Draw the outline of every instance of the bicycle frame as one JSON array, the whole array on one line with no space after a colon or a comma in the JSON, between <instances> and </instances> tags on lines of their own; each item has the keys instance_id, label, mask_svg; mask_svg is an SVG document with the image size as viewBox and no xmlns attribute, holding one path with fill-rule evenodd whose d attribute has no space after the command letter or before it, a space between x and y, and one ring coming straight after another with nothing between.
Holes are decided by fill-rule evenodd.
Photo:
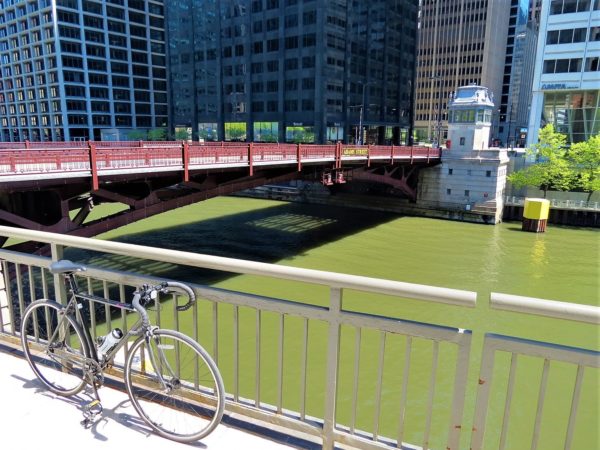
<instances>
[{"instance_id":1,"label":"bicycle frame","mask_svg":"<svg viewBox=\"0 0 600 450\"><path fill-rule=\"evenodd\" d=\"M80 309L81 303L77 300L84 300L89 301L91 306L94 302L125 310L129 312L139 312L131 305L103 297L96 296L91 294L79 293L77 282L73 274L64 275L69 282L71 296L65 307L68 315L74 313L77 322L80 326L84 335L91 359L95 362L102 371L108 367L121 348L127 344L132 337L138 337L144 333L148 342L152 335L152 326L144 326L141 316L136 322L110 351L105 354L101 360L98 356L95 344L89 328L84 321ZM168 369L173 375L174 372L167 361L163 353L159 351L159 362L156 361L156 355L152 352L147 352L153 367L159 367L159 364ZM167 384L159 370L157 374L163 388L167 389Z\"/></svg>"}]
</instances>

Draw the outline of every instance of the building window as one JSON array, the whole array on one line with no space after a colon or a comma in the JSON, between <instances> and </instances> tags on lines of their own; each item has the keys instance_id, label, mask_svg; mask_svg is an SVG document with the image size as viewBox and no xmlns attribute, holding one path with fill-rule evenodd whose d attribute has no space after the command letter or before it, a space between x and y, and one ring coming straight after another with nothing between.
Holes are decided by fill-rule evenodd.
<instances>
[{"instance_id":1,"label":"building window","mask_svg":"<svg viewBox=\"0 0 600 450\"><path fill-rule=\"evenodd\" d=\"M599 61L600 63L600 57L593 57L589 58L586 58L585 71L588 72L595 72L600 71L600 66Z\"/></svg>"},{"instance_id":2,"label":"building window","mask_svg":"<svg viewBox=\"0 0 600 450\"><path fill-rule=\"evenodd\" d=\"M449 195L451 195L452 191L450 188L447 188L446 190L446 194Z\"/></svg>"},{"instance_id":3,"label":"building window","mask_svg":"<svg viewBox=\"0 0 600 450\"><path fill-rule=\"evenodd\" d=\"M461 137L460 140L460 145L463 146L465 145L465 137Z\"/></svg>"},{"instance_id":4,"label":"building window","mask_svg":"<svg viewBox=\"0 0 600 450\"><path fill-rule=\"evenodd\" d=\"M571 59L553 59L544 61L543 69L543 73L566 73L581 72L582 64L582 58L573 58Z\"/></svg>"},{"instance_id":5,"label":"building window","mask_svg":"<svg viewBox=\"0 0 600 450\"><path fill-rule=\"evenodd\" d=\"M278 51L279 49L279 40L277 39L272 39L267 41L267 52L271 52Z\"/></svg>"},{"instance_id":6,"label":"building window","mask_svg":"<svg viewBox=\"0 0 600 450\"><path fill-rule=\"evenodd\" d=\"M452 175L453 174L453 170L454 169L450 168L448 170L448 175Z\"/></svg>"},{"instance_id":7,"label":"building window","mask_svg":"<svg viewBox=\"0 0 600 450\"><path fill-rule=\"evenodd\" d=\"M491 170L487 170L486 173L486 177L491 177Z\"/></svg>"},{"instance_id":8,"label":"building window","mask_svg":"<svg viewBox=\"0 0 600 450\"><path fill-rule=\"evenodd\" d=\"M470 190L465 190L464 192L464 196L467 197L469 197L470 193Z\"/></svg>"},{"instance_id":9,"label":"building window","mask_svg":"<svg viewBox=\"0 0 600 450\"><path fill-rule=\"evenodd\" d=\"M578 12L589 11L592 2L589 0L552 0L550 7L550 14L565 14Z\"/></svg>"},{"instance_id":10,"label":"building window","mask_svg":"<svg viewBox=\"0 0 600 450\"><path fill-rule=\"evenodd\" d=\"M563 44L572 43L585 42L587 33L587 28L578 28L574 29L568 29L548 31L547 35L546 44Z\"/></svg>"}]
</instances>

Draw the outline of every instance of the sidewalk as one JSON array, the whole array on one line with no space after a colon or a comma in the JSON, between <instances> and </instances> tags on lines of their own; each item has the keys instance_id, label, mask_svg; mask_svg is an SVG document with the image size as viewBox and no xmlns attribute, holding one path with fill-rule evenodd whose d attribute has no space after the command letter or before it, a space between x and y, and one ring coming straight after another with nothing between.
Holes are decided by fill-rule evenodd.
<instances>
[{"instance_id":1,"label":"sidewalk","mask_svg":"<svg viewBox=\"0 0 600 450\"><path fill-rule=\"evenodd\" d=\"M45 389L32 372L26 360L10 353L4 352L0 347L0 447L9 450L26 450L48 448L58 448L62 450L81 449L91 450L113 448L141 448L145 450L181 450L192 448L215 450L243 449L248 450L281 450L295 448L223 424L219 425L215 431L201 441L191 444L181 444L163 438L151 432L150 428L141 420L131 405L127 394L105 386L99 391L104 409L103 416L88 430L79 425L83 417L80 408L92 398L86 392L73 397L60 397Z\"/></svg>"}]
</instances>

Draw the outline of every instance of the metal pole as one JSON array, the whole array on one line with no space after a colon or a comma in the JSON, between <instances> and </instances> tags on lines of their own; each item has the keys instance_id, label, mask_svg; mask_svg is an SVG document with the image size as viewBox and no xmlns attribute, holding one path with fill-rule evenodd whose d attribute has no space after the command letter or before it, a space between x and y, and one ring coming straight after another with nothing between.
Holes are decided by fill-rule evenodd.
<instances>
[{"instance_id":1,"label":"metal pole","mask_svg":"<svg viewBox=\"0 0 600 450\"><path fill-rule=\"evenodd\" d=\"M362 127L363 117L364 95L364 84L363 87L363 104L360 105L359 122L359 130L358 145L362 145L363 137L363 131Z\"/></svg>"},{"instance_id":2,"label":"metal pole","mask_svg":"<svg viewBox=\"0 0 600 450\"><path fill-rule=\"evenodd\" d=\"M512 117L513 109L512 98L511 100L510 107L510 111L508 115L508 127L507 138L508 142L507 143L509 147L510 145L511 151L513 148L513 142L511 139L511 133Z\"/></svg>"},{"instance_id":3,"label":"metal pole","mask_svg":"<svg viewBox=\"0 0 600 450\"><path fill-rule=\"evenodd\" d=\"M443 76L439 73L435 75L433 75L429 78L432 80L438 80L439 84L438 112L437 115L437 142L438 148L441 148L441 134L442 122L441 117L442 103L442 85L441 81Z\"/></svg>"},{"instance_id":4,"label":"metal pole","mask_svg":"<svg viewBox=\"0 0 600 450\"><path fill-rule=\"evenodd\" d=\"M439 85L438 111L438 133L437 140L438 148L441 148L441 135L442 121L441 117L442 105L442 89L441 76L439 73L436 77L438 81Z\"/></svg>"},{"instance_id":5,"label":"metal pole","mask_svg":"<svg viewBox=\"0 0 600 450\"><path fill-rule=\"evenodd\" d=\"M364 137L363 128L363 114L365 102L365 88L367 83L363 82L361 83L362 89L362 101L360 106L359 127L359 145L363 145L363 135Z\"/></svg>"}]
</instances>

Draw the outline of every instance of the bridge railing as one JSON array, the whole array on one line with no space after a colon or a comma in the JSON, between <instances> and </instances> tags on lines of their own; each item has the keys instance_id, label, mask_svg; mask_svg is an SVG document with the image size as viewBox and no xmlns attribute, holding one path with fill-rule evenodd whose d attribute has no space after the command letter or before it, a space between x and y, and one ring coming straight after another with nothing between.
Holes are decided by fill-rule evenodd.
<instances>
[{"instance_id":1,"label":"bridge railing","mask_svg":"<svg viewBox=\"0 0 600 450\"><path fill-rule=\"evenodd\" d=\"M564 209L587 210L597 211L600 210L600 202L595 201L573 200L569 200L549 199L550 203L550 207L558 209ZM505 201L506 204L512 206L524 206L525 201L527 197L506 196Z\"/></svg>"},{"instance_id":2,"label":"bridge railing","mask_svg":"<svg viewBox=\"0 0 600 450\"><path fill-rule=\"evenodd\" d=\"M222 371L228 395L226 410L239 416L266 422L268 426L318 443L328 450L338 444L368 449L411 448L504 448L489 446L501 433L503 442L518 392L513 387L517 354L532 355L545 361L539 388L532 383L530 389L539 389L537 409L531 433L536 442L541 432L539 424L547 397L548 361L573 364L577 367L568 423L562 437L568 444L578 430L594 427L595 416L580 412L580 396L587 395L581 379L597 380L599 352L503 336L486 334L482 355L471 351L472 333L465 329L402 320L395 316L373 315L369 309L385 297L402 305L408 299L447 304L450 308L475 307L476 293L464 291L317 271L13 228L0 226L0 235L51 244L52 258L0 250L7 295L6 304L0 306L0 340L18 345L19 332L15 329L22 311L33 298L52 297L65 301L64 286L46 270L52 261L63 257L71 248L116 255L109 268L90 266L80 278L89 293L112 296L125 303L134 285L159 281L150 275L124 271L128 267L146 268L149 273L155 266L176 265L182 268L199 268L274 279L287 286L285 299L260 295L260 288L247 282L244 290L225 290L191 282L199 300L192 311L178 314L171 300L156 308L154 320L162 327L179 329L193 337L209 350ZM512 311L599 324L600 308L492 294L491 307ZM90 307L90 320L95 334L117 326L125 328L134 321L125 315L114 317ZM492 365L497 352L511 352L513 360L508 382L502 380ZM478 391L471 445L467 444L471 428L466 401ZM469 376L469 361L482 361L479 377ZM506 398L504 410L494 410L498 397Z\"/></svg>"},{"instance_id":3,"label":"bridge railing","mask_svg":"<svg viewBox=\"0 0 600 450\"><path fill-rule=\"evenodd\" d=\"M87 170L93 179L94 189L98 184L98 177L120 170L145 168L156 171L183 171L186 182L189 171L207 166L231 166L248 167L252 175L253 165L282 164L297 165L299 171L303 163L332 162L336 168L340 168L343 161L349 162L377 160L404 160L412 162L416 159L427 162L440 158L439 150L426 147L382 146L357 146L337 144L330 145L228 142L206 143L175 141L120 141L78 142L44 142L0 143L0 182L4 175L23 175L34 176L38 174L66 173L70 176L78 176Z\"/></svg>"}]
</instances>

